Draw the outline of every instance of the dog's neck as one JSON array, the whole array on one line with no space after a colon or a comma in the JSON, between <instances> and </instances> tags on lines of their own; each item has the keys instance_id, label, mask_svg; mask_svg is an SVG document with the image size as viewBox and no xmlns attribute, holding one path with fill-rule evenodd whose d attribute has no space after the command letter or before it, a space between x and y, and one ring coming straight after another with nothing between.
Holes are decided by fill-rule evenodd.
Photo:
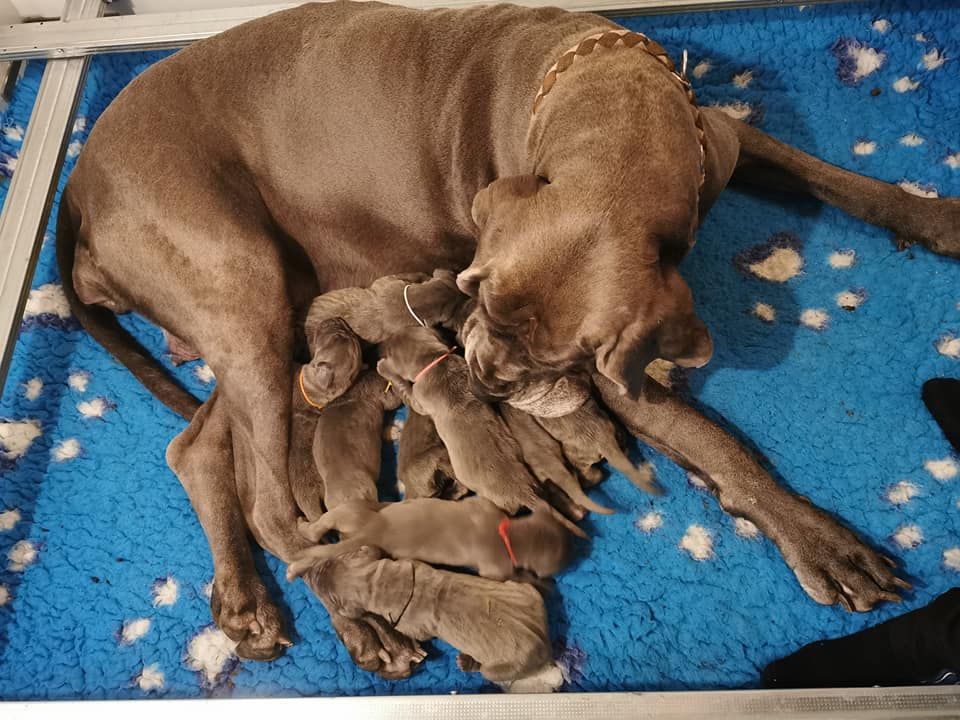
<instances>
[{"instance_id":1,"label":"dog's neck","mask_svg":"<svg viewBox=\"0 0 960 720\"><path fill-rule=\"evenodd\" d=\"M656 43L648 41L647 50L618 44L608 49L594 42L591 52L580 55L574 50L560 55L561 60L572 52L577 59L557 64L565 69L558 73L551 68L536 97L536 113L530 109L527 151L537 174L556 184L572 188L571 196L595 211L620 198L629 198L635 209L618 207L615 216L626 225L648 217L657 207L643 207L645 199L656 206L657 198L670 197L696 208L704 178L703 135L699 112L690 89Z\"/></svg>"},{"instance_id":2,"label":"dog's neck","mask_svg":"<svg viewBox=\"0 0 960 720\"><path fill-rule=\"evenodd\" d=\"M700 190L705 180L704 163L705 155L704 132L699 110L693 90L686 76L686 52L684 52L683 66L678 70L662 46L640 33L622 29L608 29L588 36L562 54L546 73L534 100L531 119L531 126L535 121L537 112L563 73L572 68L578 62L588 62L591 56L618 51L622 53L633 52L644 52L657 60L673 78L684 93L693 110L700 150L701 165Z\"/></svg>"}]
</instances>

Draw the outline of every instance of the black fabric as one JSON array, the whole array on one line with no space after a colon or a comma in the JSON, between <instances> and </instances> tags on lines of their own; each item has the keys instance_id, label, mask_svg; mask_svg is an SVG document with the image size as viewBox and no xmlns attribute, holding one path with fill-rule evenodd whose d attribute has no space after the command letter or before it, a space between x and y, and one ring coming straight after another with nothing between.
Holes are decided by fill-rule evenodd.
<instances>
[{"instance_id":1,"label":"black fabric","mask_svg":"<svg viewBox=\"0 0 960 720\"><path fill-rule=\"evenodd\" d=\"M923 385L922 398L928 409L942 429L944 434L955 450L960 453L960 379L937 378L929 380Z\"/></svg>"},{"instance_id":2,"label":"black fabric","mask_svg":"<svg viewBox=\"0 0 960 720\"><path fill-rule=\"evenodd\" d=\"M793 654L768 665L763 672L762 683L767 688L853 687L915 685L941 682L948 671L960 671L960 588L952 588L926 606L849 636L808 644Z\"/></svg>"}]
</instances>

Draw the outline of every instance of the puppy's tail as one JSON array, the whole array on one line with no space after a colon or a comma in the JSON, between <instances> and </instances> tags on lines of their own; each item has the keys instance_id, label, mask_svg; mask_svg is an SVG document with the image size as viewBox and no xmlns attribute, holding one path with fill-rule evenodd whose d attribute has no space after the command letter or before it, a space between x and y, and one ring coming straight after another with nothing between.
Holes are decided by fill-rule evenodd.
<instances>
[{"instance_id":1,"label":"puppy's tail","mask_svg":"<svg viewBox=\"0 0 960 720\"><path fill-rule=\"evenodd\" d=\"M163 366L140 345L138 341L121 326L113 312L103 307L85 304L79 299L74 285L73 274L76 252L76 237L75 230L67 209L66 190L61 200L57 218L56 235L56 254L63 290L72 312L83 328L119 362L123 365L158 399L171 410L189 421L201 403L169 376Z\"/></svg>"}]
</instances>

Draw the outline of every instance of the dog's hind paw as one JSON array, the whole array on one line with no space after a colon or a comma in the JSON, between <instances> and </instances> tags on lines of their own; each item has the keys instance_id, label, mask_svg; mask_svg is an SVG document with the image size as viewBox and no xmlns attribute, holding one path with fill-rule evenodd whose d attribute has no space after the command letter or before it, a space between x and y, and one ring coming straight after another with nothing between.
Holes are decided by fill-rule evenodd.
<instances>
[{"instance_id":1,"label":"dog's hind paw","mask_svg":"<svg viewBox=\"0 0 960 720\"><path fill-rule=\"evenodd\" d=\"M286 632L278 609L270 599L266 589L258 578L243 584L229 586L215 582L211 596L211 609L214 620L227 636L238 643L235 653L242 658L257 660L273 660L293 644Z\"/></svg>"},{"instance_id":2,"label":"dog's hind paw","mask_svg":"<svg viewBox=\"0 0 960 720\"><path fill-rule=\"evenodd\" d=\"M805 591L817 602L826 605L839 604L851 612L865 612L882 602L901 602L900 592L911 589L910 584L894 575L895 562L871 549L852 533L820 510L808 504L803 504L803 508L792 515L790 525L775 538L787 562Z\"/></svg>"},{"instance_id":3,"label":"dog's hind paw","mask_svg":"<svg viewBox=\"0 0 960 720\"><path fill-rule=\"evenodd\" d=\"M960 198L915 197L909 194L904 205L907 213L890 225L894 232L894 242L898 250L903 250L918 244L937 254L960 259Z\"/></svg>"}]
</instances>

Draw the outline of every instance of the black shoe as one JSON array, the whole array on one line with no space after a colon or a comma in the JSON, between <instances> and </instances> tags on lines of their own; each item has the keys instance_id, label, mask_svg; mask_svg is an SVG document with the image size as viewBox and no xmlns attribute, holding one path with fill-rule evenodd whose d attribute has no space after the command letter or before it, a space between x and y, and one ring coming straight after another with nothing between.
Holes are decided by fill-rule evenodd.
<instances>
[{"instance_id":1,"label":"black shoe","mask_svg":"<svg viewBox=\"0 0 960 720\"><path fill-rule=\"evenodd\" d=\"M955 450L960 454L960 379L935 378L927 381L923 386L922 395L923 400L932 415Z\"/></svg>"},{"instance_id":2,"label":"black shoe","mask_svg":"<svg viewBox=\"0 0 960 720\"><path fill-rule=\"evenodd\" d=\"M765 688L789 688L903 686L942 683L953 673L960 673L960 588L953 588L926 606L857 633L842 638L811 643L789 656L768 665L763 671L762 682Z\"/></svg>"}]
</instances>

